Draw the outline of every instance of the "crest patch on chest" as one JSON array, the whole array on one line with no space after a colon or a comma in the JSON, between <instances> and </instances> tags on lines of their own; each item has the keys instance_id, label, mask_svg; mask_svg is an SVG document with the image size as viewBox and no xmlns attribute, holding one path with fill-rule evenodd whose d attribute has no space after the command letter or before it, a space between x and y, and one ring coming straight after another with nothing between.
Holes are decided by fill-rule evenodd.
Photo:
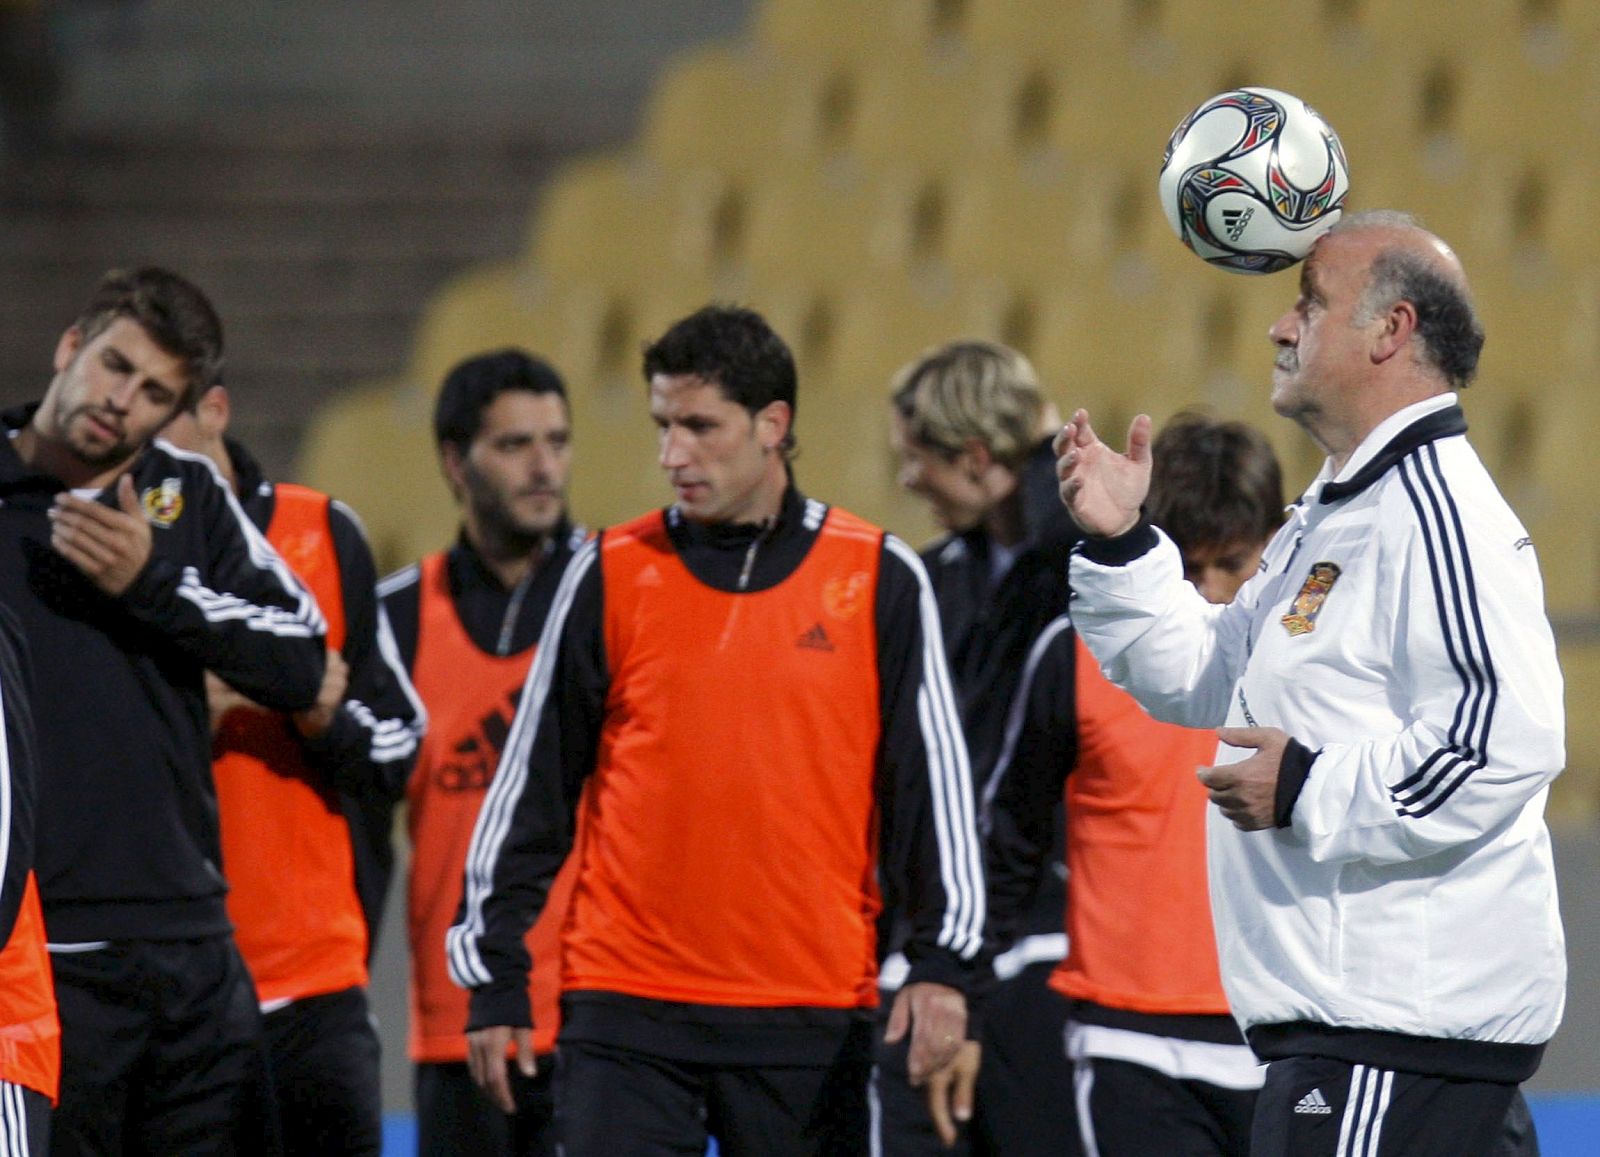
<instances>
[{"instance_id":1,"label":"crest patch on chest","mask_svg":"<svg viewBox=\"0 0 1600 1157\"><path fill-rule=\"evenodd\" d=\"M176 477L163 479L159 486L147 488L142 494L141 499L147 518L153 525L164 528L172 525L182 513L184 504L181 479Z\"/></svg>"},{"instance_id":2,"label":"crest patch on chest","mask_svg":"<svg viewBox=\"0 0 1600 1157\"><path fill-rule=\"evenodd\" d=\"M1343 571L1339 565L1330 561L1321 561L1313 564L1289 610L1280 620L1291 637L1312 633L1328 596Z\"/></svg>"}]
</instances>

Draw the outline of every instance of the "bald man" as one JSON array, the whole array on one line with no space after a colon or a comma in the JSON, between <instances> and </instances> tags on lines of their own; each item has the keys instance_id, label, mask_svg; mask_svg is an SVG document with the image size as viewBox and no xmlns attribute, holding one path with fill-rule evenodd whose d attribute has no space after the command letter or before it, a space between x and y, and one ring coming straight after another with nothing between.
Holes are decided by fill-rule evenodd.
<instances>
[{"instance_id":1,"label":"bald man","mask_svg":"<svg viewBox=\"0 0 1600 1157\"><path fill-rule=\"evenodd\" d=\"M1564 1008L1565 956L1544 808L1549 785L1564 764L1562 685L1532 542L1470 447L1456 393L1473 379L1483 339L1459 261L1446 245L1400 213L1350 216L1321 239L1302 268L1298 300L1269 330L1277 349L1271 401L1324 448L1328 460L1265 553L1260 571L1227 606L1210 606L1185 583L1178 549L1139 515L1151 469L1149 418L1135 419L1124 455L1101 442L1081 409L1056 439L1062 498L1087 536L1071 562L1075 626L1105 671L1161 720L1221 729L1216 765L1198 772L1209 791L1208 870L1225 991L1251 1046L1269 1064L1251 1135L1254 1157L1360 1154L1364 1157L1537 1153L1518 1085L1534 1073Z\"/></svg>"}]
</instances>

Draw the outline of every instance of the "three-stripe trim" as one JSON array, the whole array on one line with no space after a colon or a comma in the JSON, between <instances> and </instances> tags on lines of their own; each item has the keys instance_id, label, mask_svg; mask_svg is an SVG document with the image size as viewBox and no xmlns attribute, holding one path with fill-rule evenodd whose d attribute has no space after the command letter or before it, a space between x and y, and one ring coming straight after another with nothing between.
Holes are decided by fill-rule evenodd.
<instances>
[{"instance_id":1,"label":"three-stripe trim","mask_svg":"<svg viewBox=\"0 0 1600 1157\"><path fill-rule=\"evenodd\" d=\"M493 979L480 954L479 941L484 932L483 907L492 889L494 867L510 829L513 814L527 778L529 755L550 688L561 634L580 583L598 559L599 538L586 542L575 554L563 576L541 634L535 658L525 682L523 696L495 774L478 815L469 849L465 870L463 920L447 932L447 959L453 981L463 987L480 987Z\"/></svg>"},{"instance_id":2,"label":"three-stripe trim","mask_svg":"<svg viewBox=\"0 0 1600 1157\"><path fill-rule=\"evenodd\" d=\"M1399 475L1418 518L1429 565L1430 576L1443 644L1463 688L1443 745L1428 756L1413 774L1389 789L1399 815L1422 818L1443 805L1474 772L1486 765L1489 737L1499 690L1479 604L1472 565L1458 508L1442 475L1436 447L1429 443L1399 463Z\"/></svg>"},{"instance_id":3,"label":"three-stripe trim","mask_svg":"<svg viewBox=\"0 0 1600 1157\"><path fill-rule=\"evenodd\" d=\"M946 664L937 605L927 573L918 555L894 535L885 535L885 547L910 568L919 585L919 614L923 644L923 676L917 699L919 721L925 742L942 883L946 898L946 909L937 943L965 959L972 959L982 947L982 931L986 917L986 900L976 828L970 764Z\"/></svg>"},{"instance_id":4,"label":"three-stripe trim","mask_svg":"<svg viewBox=\"0 0 1600 1157\"><path fill-rule=\"evenodd\" d=\"M28 1157L31 1153L29 1141L27 1109L23 1086L7 1081L0 1081L0 1157Z\"/></svg>"},{"instance_id":5,"label":"three-stripe trim","mask_svg":"<svg viewBox=\"0 0 1600 1157\"><path fill-rule=\"evenodd\" d=\"M1380 1149L1382 1127L1390 1103L1395 1072L1357 1064L1352 1067L1350 1087L1334 1157L1377 1157Z\"/></svg>"}]
</instances>

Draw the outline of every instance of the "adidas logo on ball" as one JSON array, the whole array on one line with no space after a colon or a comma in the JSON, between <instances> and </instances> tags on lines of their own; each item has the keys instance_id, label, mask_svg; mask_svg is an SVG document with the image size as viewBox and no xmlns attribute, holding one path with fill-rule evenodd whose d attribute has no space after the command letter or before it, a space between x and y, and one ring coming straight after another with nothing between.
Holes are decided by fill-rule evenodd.
<instances>
[{"instance_id":1,"label":"adidas logo on ball","mask_svg":"<svg viewBox=\"0 0 1600 1157\"><path fill-rule=\"evenodd\" d=\"M1230 208L1222 210L1222 218L1227 231L1228 239L1232 242L1237 242L1243 233L1254 213L1254 208Z\"/></svg>"}]
</instances>

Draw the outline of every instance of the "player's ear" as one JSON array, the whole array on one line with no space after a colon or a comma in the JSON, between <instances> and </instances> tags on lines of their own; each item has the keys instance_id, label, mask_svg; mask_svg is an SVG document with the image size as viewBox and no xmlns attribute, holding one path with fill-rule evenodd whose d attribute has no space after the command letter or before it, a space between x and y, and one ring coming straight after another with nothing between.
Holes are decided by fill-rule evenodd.
<instances>
[{"instance_id":1,"label":"player's ear","mask_svg":"<svg viewBox=\"0 0 1600 1157\"><path fill-rule=\"evenodd\" d=\"M215 385L203 391L195 405L196 416L202 429L212 436L220 436L228 427L231 417L231 400L225 386Z\"/></svg>"},{"instance_id":2,"label":"player's ear","mask_svg":"<svg viewBox=\"0 0 1600 1157\"><path fill-rule=\"evenodd\" d=\"M958 456L970 478L974 481L980 481L996 462L990 446L980 438L970 437L965 440Z\"/></svg>"},{"instance_id":3,"label":"player's ear","mask_svg":"<svg viewBox=\"0 0 1600 1157\"><path fill-rule=\"evenodd\" d=\"M439 457L441 473L453 495L459 500L465 494L465 461L461 448L454 443L446 441L439 444Z\"/></svg>"},{"instance_id":4,"label":"player's ear","mask_svg":"<svg viewBox=\"0 0 1600 1157\"><path fill-rule=\"evenodd\" d=\"M65 330L59 340L54 356L53 365L55 372L60 373L66 369L83 344L83 335L81 330L75 325Z\"/></svg>"},{"instance_id":5,"label":"player's ear","mask_svg":"<svg viewBox=\"0 0 1600 1157\"><path fill-rule=\"evenodd\" d=\"M1392 357L1407 345L1418 326L1418 317L1415 304L1402 298L1389 307L1382 316L1382 325L1374 337L1373 346L1373 362L1380 363Z\"/></svg>"},{"instance_id":6,"label":"player's ear","mask_svg":"<svg viewBox=\"0 0 1600 1157\"><path fill-rule=\"evenodd\" d=\"M788 403L778 400L771 402L755 413L754 418L757 436L763 449L770 450L778 449L788 437L792 420L792 410Z\"/></svg>"}]
</instances>

